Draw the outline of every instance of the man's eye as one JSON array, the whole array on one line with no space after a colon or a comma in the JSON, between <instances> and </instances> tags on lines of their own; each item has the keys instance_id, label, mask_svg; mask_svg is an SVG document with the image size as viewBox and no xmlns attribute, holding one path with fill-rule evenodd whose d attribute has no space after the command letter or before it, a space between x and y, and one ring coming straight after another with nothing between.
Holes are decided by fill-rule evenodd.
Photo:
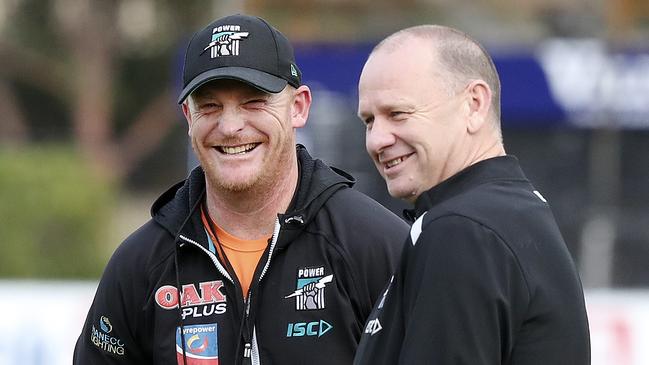
<instances>
[{"instance_id":1,"label":"man's eye","mask_svg":"<svg viewBox=\"0 0 649 365\"><path fill-rule=\"evenodd\" d=\"M265 104L265 100L263 99L254 99L246 102L245 105L249 107L260 107L264 105Z\"/></svg>"},{"instance_id":2,"label":"man's eye","mask_svg":"<svg viewBox=\"0 0 649 365\"><path fill-rule=\"evenodd\" d=\"M406 112L400 111L391 111L390 114L391 118L395 118L396 119L405 117L407 114Z\"/></svg>"},{"instance_id":3,"label":"man's eye","mask_svg":"<svg viewBox=\"0 0 649 365\"><path fill-rule=\"evenodd\" d=\"M200 110L203 111L211 111L216 109L220 106L218 104L214 103L205 103L200 105Z\"/></svg>"},{"instance_id":4,"label":"man's eye","mask_svg":"<svg viewBox=\"0 0 649 365\"><path fill-rule=\"evenodd\" d=\"M367 131L371 130L374 121L374 117L372 116L373 117L369 117L362 119L362 120L365 126Z\"/></svg>"}]
</instances>

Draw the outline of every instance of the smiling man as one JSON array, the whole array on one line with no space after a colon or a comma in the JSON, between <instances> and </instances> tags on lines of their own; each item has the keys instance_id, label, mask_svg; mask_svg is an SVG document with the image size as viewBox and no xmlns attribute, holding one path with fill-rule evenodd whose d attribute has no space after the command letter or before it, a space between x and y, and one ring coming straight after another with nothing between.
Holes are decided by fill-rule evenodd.
<instances>
[{"instance_id":1,"label":"smiling man","mask_svg":"<svg viewBox=\"0 0 649 365\"><path fill-rule=\"evenodd\" d=\"M415 208L406 215L414 220L399 267L368 320L354 364L523 365L585 365L590 363L589 332L581 284L575 267L545 199L525 177L516 158L505 153L500 128L500 83L493 62L482 46L462 32L442 26L419 26L396 32L377 45L366 62L359 81L359 116L366 126L366 149L386 183L391 195L414 203Z\"/></svg>"},{"instance_id":2,"label":"smiling man","mask_svg":"<svg viewBox=\"0 0 649 365\"><path fill-rule=\"evenodd\" d=\"M162 195L152 207L152 219L122 243L107 266L75 350L74 364L351 364L366 319L396 263L407 228L406 223L368 197L352 189L353 177L310 157L304 146L296 145L296 130L306 124L311 103L311 91L303 83L288 40L267 22L254 16L236 15L219 19L194 35L187 48L183 77L183 88L178 101L186 118L192 146L201 164L186 179Z\"/></svg>"}]
</instances>

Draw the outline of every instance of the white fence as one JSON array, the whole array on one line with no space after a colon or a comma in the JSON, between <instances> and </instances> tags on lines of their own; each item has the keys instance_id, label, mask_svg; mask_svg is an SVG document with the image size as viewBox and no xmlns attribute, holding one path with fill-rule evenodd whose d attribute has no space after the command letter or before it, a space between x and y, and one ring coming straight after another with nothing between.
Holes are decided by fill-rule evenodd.
<instances>
[{"instance_id":1,"label":"white fence","mask_svg":"<svg viewBox=\"0 0 649 365\"><path fill-rule=\"evenodd\" d=\"M96 282L0 281L0 364L45 365L71 364L73 348L80 331L96 288ZM649 337L649 290L635 291L609 290L589 290L586 295L591 331L592 357L592 365L649 365L649 347L646 342Z\"/></svg>"}]
</instances>

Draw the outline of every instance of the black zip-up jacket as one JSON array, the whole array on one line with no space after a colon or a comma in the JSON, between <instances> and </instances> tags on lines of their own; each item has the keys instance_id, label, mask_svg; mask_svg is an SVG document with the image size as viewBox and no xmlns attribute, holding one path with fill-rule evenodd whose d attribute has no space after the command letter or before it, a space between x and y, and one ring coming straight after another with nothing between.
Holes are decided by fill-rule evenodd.
<instances>
[{"instance_id":1,"label":"black zip-up jacket","mask_svg":"<svg viewBox=\"0 0 649 365\"><path fill-rule=\"evenodd\" d=\"M417 217L405 246L399 267L380 302L369 317L354 363L360 365L403 364L477 365L590 365L589 329L581 284L575 267L546 201L525 177L515 156L503 156L482 161L469 167L419 196L416 202L413 216Z\"/></svg>"},{"instance_id":2,"label":"black zip-up jacket","mask_svg":"<svg viewBox=\"0 0 649 365\"><path fill-rule=\"evenodd\" d=\"M340 364L351 363L365 321L397 262L403 240L409 230L406 223L368 197L352 189L353 178L340 170L332 170L319 160L313 160L302 146L298 146L300 180L289 211L278 216L273 236L257 267L246 301L236 278L214 253L200 218L200 206L205 194L204 173L197 167L184 183L178 184L162 195L152 206L152 219L135 232L120 245L107 265L75 349L74 364Z\"/></svg>"}]
</instances>

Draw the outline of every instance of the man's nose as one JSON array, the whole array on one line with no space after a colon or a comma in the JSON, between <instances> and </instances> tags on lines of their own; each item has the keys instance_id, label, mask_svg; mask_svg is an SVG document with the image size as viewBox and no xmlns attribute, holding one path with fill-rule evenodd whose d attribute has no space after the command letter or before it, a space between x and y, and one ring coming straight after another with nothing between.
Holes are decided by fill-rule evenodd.
<instances>
[{"instance_id":1,"label":"man's nose","mask_svg":"<svg viewBox=\"0 0 649 365\"><path fill-rule=\"evenodd\" d=\"M371 156L374 153L378 154L388 147L392 145L396 142L396 138L389 123L380 118L375 118L370 129L366 133L366 149Z\"/></svg>"},{"instance_id":2,"label":"man's nose","mask_svg":"<svg viewBox=\"0 0 649 365\"><path fill-rule=\"evenodd\" d=\"M235 107L224 107L224 108L217 122L217 128L225 135L234 135L243 130L245 124L245 120L241 112Z\"/></svg>"}]
</instances>

